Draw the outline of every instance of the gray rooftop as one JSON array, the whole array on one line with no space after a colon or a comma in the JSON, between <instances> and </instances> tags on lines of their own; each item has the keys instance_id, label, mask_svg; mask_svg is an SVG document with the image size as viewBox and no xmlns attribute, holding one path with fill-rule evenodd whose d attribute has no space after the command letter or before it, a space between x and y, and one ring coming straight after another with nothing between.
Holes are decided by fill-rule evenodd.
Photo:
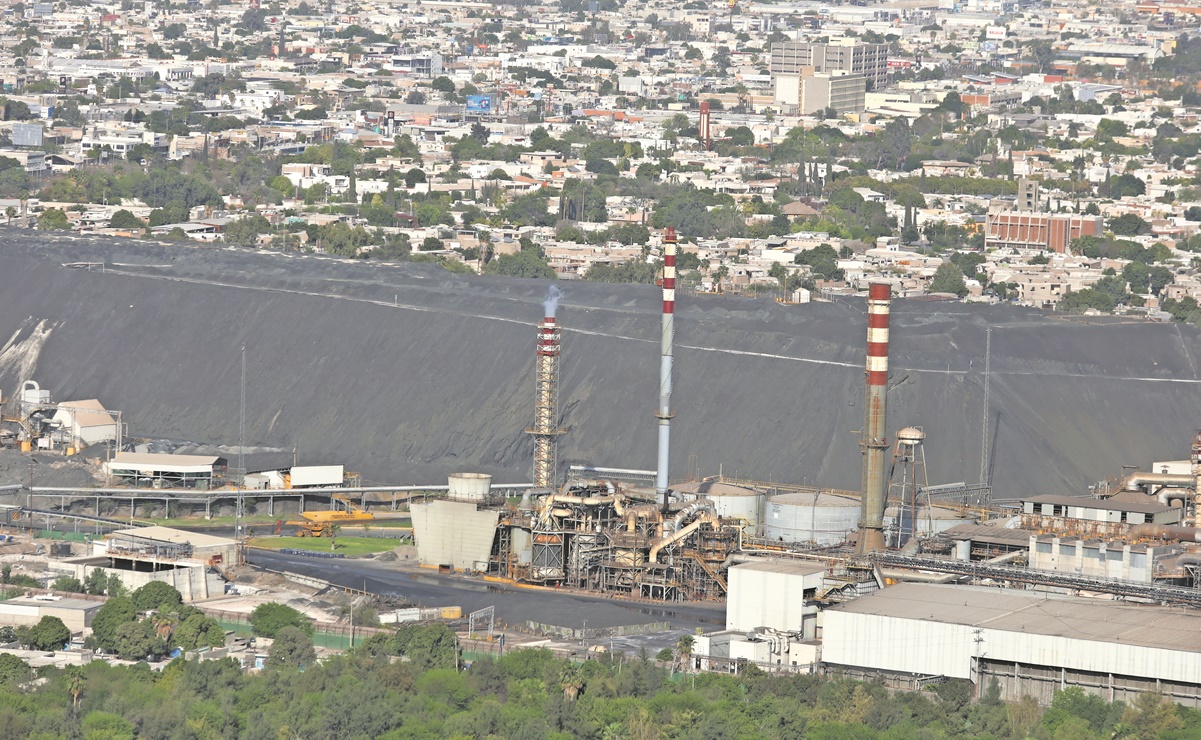
<instances>
[{"instance_id":1,"label":"gray rooftop","mask_svg":"<svg viewBox=\"0 0 1201 740\"><path fill-rule=\"evenodd\" d=\"M1113 601L982 587L916 583L902 583L832 608L839 611L954 624L1030 634L1038 634L1201 653L1201 612L1166 607L1125 604Z\"/></svg>"}]
</instances>

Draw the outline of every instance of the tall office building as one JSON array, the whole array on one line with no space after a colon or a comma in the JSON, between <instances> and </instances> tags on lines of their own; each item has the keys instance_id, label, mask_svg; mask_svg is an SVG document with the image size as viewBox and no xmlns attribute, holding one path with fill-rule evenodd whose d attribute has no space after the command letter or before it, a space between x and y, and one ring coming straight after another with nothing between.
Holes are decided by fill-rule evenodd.
<instances>
[{"instance_id":1,"label":"tall office building","mask_svg":"<svg viewBox=\"0 0 1201 740\"><path fill-rule=\"evenodd\" d=\"M872 82L875 89L881 88L887 80L888 68L887 64L888 44L870 44L858 43L850 38L826 44L794 41L773 44L771 50L771 75L802 76L806 67L817 73L862 75Z\"/></svg>"}]
</instances>

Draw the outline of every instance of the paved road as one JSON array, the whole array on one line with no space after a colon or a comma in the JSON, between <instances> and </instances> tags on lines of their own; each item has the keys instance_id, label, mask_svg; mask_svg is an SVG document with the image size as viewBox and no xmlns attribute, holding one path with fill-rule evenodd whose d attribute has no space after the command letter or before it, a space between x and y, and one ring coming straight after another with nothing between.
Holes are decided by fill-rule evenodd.
<instances>
[{"instance_id":1,"label":"paved road","mask_svg":"<svg viewBox=\"0 0 1201 740\"><path fill-rule=\"evenodd\" d=\"M362 589L379 594L395 594L423 606L459 605L465 613L489 606L495 606L498 620L511 624L520 624L530 621L574 628L583 627L586 621L588 630L657 622L670 622L674 628L690 630L700 627L710 630L724 627L724 605L664 605L613 600L576 594L514 588L463 577L399 570L386 564L360 560L319 560L252 549L249 556L250 564L320 578L340 586Z\"/></svg>"}]
</instances>

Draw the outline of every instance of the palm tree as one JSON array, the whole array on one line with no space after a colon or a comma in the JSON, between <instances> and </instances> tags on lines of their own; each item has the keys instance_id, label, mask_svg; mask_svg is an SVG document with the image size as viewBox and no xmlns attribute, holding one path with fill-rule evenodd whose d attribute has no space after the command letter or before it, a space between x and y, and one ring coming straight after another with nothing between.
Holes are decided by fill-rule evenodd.
<instances>
[{"instance_id":1,"label":"palm tree","mask_svg":"<svg viewBox=\"0 0 1201 740\"><path fill-rule=\"evenodd\" d=\"M84 681L82 671L77 667L73 667L69 669L68 682L68 690L72 697L73 703L73 708L78 708L79 702L79 698L83 691L84 687Z\"/></svg>"},{"instance_id":2,"label":"palm tree","mask_svg":"<svg viewBox=\"0 0 1201 740\"><path fill-rule=\"evenodd\" d=\"M331 543L331 551L334 551L336 548L336 539L341 529L341 524L331 524L329 528Z\"/></svg>"},{"instance_id":3,"label":"palm tree","mask_svg":"<svg viewBox=\"0 0 1201 740\"><path fill-rule=\"evenodd\" d=\"M687 673L690 665L693 647L695 643L695 638L690 635L685 635L680 637L677 643L677 652L683 672Z\"/></svg>"},{"instance_id":4,"label":"palm tree","mask_svg":"<svg viewBox=\"0 0 1201 740\"><path fill-rule=\"evenodd\" d=\"M575 701L579 695L584 686L584 681L578 668L573 665L569 665L563 668L561 675L561 679L563 686L564 698L568 701Z\"/></svg>"},{"instance_id":5,"label":"palm tree","mask_svg":"<svg viewBox=\"0 0 1201 740\"><path fill-rule=\"evenodd\" d=\"M175 616L157 613L152 616L152 625L157 636L166 642L170 639L176 626L176 621Z\"/></svg>"},{"instance_id":6,"label":"palm tree","mask_svg":"<svg viewBox=\"0 0 1201 740\"><path fill-rule=\"evenodd\" d=\"M11 225L12 220L17 215L17 211L15 207L10 206L5 209L5 213L7 220L6 225Z\"/></svg>"}]
</instances>

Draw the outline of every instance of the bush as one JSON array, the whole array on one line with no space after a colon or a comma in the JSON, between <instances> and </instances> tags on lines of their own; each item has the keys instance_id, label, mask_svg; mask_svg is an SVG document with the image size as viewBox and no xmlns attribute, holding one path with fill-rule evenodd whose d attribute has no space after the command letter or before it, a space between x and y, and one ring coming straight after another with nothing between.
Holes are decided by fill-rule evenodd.
<instances>
[{"instance_id":1,"label":"bush","mask_svg":"<svg viewBox=\"0 0 1201 740\"><path fill-rule=\"evenodd\" d=\"M258 605L253 611L250 617L250 621L254 634L258 636L273 638L277 636L282 629L289 626L299 628L304 634L312 636L314 629L312 621L302 613L292 607L276 602L270 602Z\"/></svg>"},{"instance_id":2,"label":"bush","mask_svg":"<svg viewBox=\"0 0 1201 740\"><path fill-rule=\"evenodd\" d=\"M280 628L268 653L267 665L273 667L302 667L312 663L316 658L312 638L302 630L293 626L285 626Z\"/></svg>"},{"instance_id":3,"label":"bush","mask_svg":"<svg viewBox=\"0 0 1201 740\"><path fill-rule=\"evenodd\" d=\"M137 612L133 602L129 597L117 596L109 598L96 614L92 622L93 637L98 647L114 653L117 649L117 631L122 625L135 621Z\"/></svg>"}]
</instances>

